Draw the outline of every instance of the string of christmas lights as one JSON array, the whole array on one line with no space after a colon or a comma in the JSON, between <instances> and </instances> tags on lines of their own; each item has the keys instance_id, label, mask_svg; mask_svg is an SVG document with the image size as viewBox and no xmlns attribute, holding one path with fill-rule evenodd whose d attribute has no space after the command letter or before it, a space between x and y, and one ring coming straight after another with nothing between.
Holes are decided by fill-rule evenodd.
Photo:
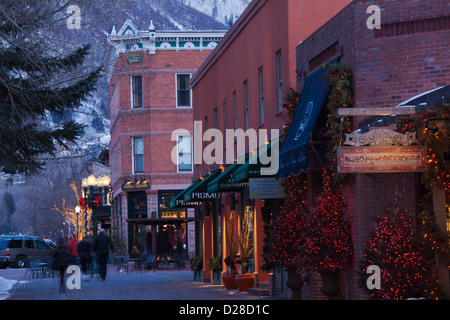
<instances>
[{"instance_id":1,"label":"string of christmas lights","mask_svg":"<svg viewBox=\"0 0 450 320\"><path fill-rule=\"evenodd\" d=\"M396 192L393 203L386 205L380 214L374 217L374 228L370 235L368 242L364 243L363 250L364 255L359 264L359 286L374 299L391 299L400 300L414 297L437 298L439 294L438 283L433 274L433 266L427 262L427 253L422 242L417 239L413 227L413 218L406 209L401 208L399 192ZM381 271L381 289L369 290L366 282L369 275L365 272L370 265L377 265Z\"/></svg>"},{"instance_id":2,"label":"string of christmas lights","mask_svg":"<svg viewBox=\"0 0 450 320\"><path fill-rule=\"evenodd\" d=\"M306 216L306 221L304 229L304 235L306 242L301 246L296 260L300 269L308 271L331 271L344 269L345 265L352 259L352 247L350 227L349 223L344 220L344 214L341 187L334 182L334 173L330 171L324 170L323 175L323 192L317 199L317 205L310 210Z\"/></svg>"}]
</instances>

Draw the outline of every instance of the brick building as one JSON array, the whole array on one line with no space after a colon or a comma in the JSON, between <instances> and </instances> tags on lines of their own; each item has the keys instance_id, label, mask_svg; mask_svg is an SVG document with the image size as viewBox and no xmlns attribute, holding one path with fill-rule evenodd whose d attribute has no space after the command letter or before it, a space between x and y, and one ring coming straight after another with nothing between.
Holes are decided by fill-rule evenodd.
<instances>
[{"instance_id":1,"label":"brick building","mask_svg":"<svg viewBox=\"0 0 450 320\"><path fill-rule=\"evenodd\" d=\"M194 118L201 126L200 130L202 134L208 129L217 129L223 132L228 129L255 130L259 133L264 129L269 130L267 140L271 142L270 129L281 130L285 122L282 104L283 95L291 88L296 88L295 65L295 47L319 27L348 4L349 0L333 1L321 0L317 1L289 0L284 1L266 0L254 0L230 29L217 47L205 61L194 76L191 82L194 102ZM251 227L251 240L254 251L250 263L250 270L254 274L257 284L269 284L269 273L260 270L263 263L261 255L264 236L261 210L278 210L281 195L259 196L252 193L251 182L263 187L272 192L280 187L272 176L270 182L261 180L262 176L252 177L246 167L239 176L237 170L240 165L226 163L226 140L223 148L217 152L223 153L223 163L199 163L194 165L194 180L203 179L197 187L209 193L210 197L201 199L202 205L196 209L202 222L202 236L203 278L213 280L209 267L209 258L220 256L225 257L230 254L226 238L229 229L237 227L245 211L253 212ZM247 144L244 150L239 150L236 138L231 145L236 161L240 154L252 153ZM185 200L190 198L194 186L186 191ZM200 149L205 150L208 144L204 141ZM222 270L227 270L224 264Z\"/></svg>"},{"instance_id":2,"label":"brick building","mask_svg":"<svg viewBox=\"0 0 450 320\"><path fill-rule=\"evenodd\" d=\"M108 37L108 75L110 87L111 142L110 147L111 182L113 196L112 213L113 235L122 239L125 244L124 252L129 252L135 244L141 252L146 242L147 232L152 231L152 251L157 252L157 232L161 231L164 225L182 228L186 239L185 252L192 256L195 250L195 228L193 223L185 223L193 220L193 210L185 208L171 209L169 204L174 195L190 185L193 173L192 160L192 97L189 85L190 78L221 39L225 32L217 31L157 31L151 22L148 30L140 30L128 19L118 31L114 27ZM173 134L174 130L184 128L184 134ZM172 160L172 152L176 156Z\"/></svg>"},{"instance_id":3,"label":"brick building","mask_svg":"<svg viewBox=\"0 0 450 320\"><path fill-rule=\"evenodd\" d=\"M450 2L442 0L420 1L407 0L402 2L382 1L375 2L381 8L381 29L368 29L367 21L371 15L367 9L374 1L354 1L297 46L297 67L301 74L298 78L298 91L301 92L307 76L315 72L323 64L337 57L351 68L353 73L354 108L385 107L396 107L412 98L423 97L417 99L425 106L432 104L436 98L441 104L449 101L450 69L450 43ZM344 188L344 200L347 210L346 216L351 223L354 252L353 261L342 276L341 287L346 287L341 297L347 299L360 299L365 298L357 284L356 275L356 264L362 256L361 245L367 240L371 214L379 213L380 206L391 200L397 186L405 201L406 208L413 214L417 214L417 204L423 195L420 187L421 173L356 173L350 175L349 180ZM395 125L395 121L390 121L389 117L369 118L365 116L354 116L353 121L353 129L370 130L376 120L382 121L384 126ZM446 231L445 220L445 191L435 189L434 196L435 215L442 207L442 212L436 221L440 221L442 229ZM443 266L438 264L438 274L445 290L449 292L448 265ZM321 293L314 292L313 287L317 288L312 281L303 288L304 298L319 298ZM309 172L310 178L315 172Z\"/></svg>"}]
</instances>

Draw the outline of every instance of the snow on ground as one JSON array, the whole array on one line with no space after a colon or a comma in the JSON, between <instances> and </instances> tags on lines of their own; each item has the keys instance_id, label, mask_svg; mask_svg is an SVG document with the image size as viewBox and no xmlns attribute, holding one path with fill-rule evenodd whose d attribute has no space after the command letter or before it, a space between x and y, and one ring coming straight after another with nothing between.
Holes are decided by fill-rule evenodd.
<instances>
[{"instance_id":1,"label":"snow on ground","mask_svg":"<svg viewBox=\"0 0 450 320\"><path fill-rule=\"evenodd\" d=\"M13 288L14 284L18 282L17 280L6 279L1 277L0 278L0 300L4 300L8 298L10 295L10 290Z\"/></svg>"}]
</instances>

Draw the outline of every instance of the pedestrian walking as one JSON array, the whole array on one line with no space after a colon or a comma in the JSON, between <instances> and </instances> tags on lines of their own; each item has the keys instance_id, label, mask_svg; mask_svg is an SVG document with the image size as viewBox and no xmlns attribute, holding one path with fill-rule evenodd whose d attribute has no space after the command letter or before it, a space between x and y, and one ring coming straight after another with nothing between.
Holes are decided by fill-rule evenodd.
<instances>
[{"instance_id":1,"label":"pedestrian walking","mask_svg":"<svg viewBox=\"0 0 450 320\"><path fill-rule=\"evenodd\" d=\"M184 267L183 257L184 251L184 245L185 241L184 230L181 226L177 230L177 241L176 252L178 256L178 259L179 269L183 269Z\"/></svg>"},{"instance_id":2,"label":"pedestrian walking","mask_svg":"<svg viewBox=\"0 0 450 320\"><path fill-rule=\"evenodd\" d=\"M92 264L93 256L92 258L93 253L93 249L92 238L88 233L78 244L78 253L81 266L81 271L83 274L84 280L87 281L89 276L88 274L90 270L91 277L92 279L93 275L92 273L93 271Z\"/></svg>"},{"instance_id":3,"label":"pedestrian walking","mask_svg":"<svg viewBox=\"0 0 450 320\"><path fill-rule=\"evenodd\" d=\"M167 259L167 258L169 251L169 237L168 233L164 227L163 229L159 231L157 239L157 253L160 257L162 259Z\"/></svg>"},{"instance_id":4,"label":"pedestrian walking","mask_svg":"<svg viewBox=\"0 0 450 320\"><path fill-rule=\"evenodd\" d=\"M53 258L51 265L52 270L55 270L59 272L60 278L59 289L61 293L65 293L65 285L64 283L66 270L69 265L70 261L70 256L67 250L67 248L63 241L59 241L57 247L57 251L54 253Z\"/></svg>"},{"instance_id":5,"label":"pedestrian walking","mask_svg":"<svg viewBox=\"0 0 450 320\"><path fill-rule=\"evenodd\" d=\"M71 264L78 265L79 265L78 260L79 255L78 252L78 239L75 232L74 233L73 231L72 236L68 243L68 247L70 255Z\"/></svg>"},{"instance_id":6,"label":"pedestrian walking","mask_svg":"<svg viewBox=\"0 0 450 320\"><path fill-rule=\"evenodd\" d=\"M106 233L105 229L101 229L100 234L95 237L93 243L93 249L96 254L97 260L99 267L99 271L102 281L105 281L107 272L107 261L110 249L112 252L114 248L113 242L110 237Z\"/></svg>"}]
</instances>

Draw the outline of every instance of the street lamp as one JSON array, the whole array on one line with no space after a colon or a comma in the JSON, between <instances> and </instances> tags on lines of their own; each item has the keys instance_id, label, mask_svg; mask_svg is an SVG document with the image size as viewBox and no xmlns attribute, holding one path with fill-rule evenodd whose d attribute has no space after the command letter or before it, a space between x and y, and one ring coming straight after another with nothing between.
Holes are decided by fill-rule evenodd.
<instances>
[{"instance_id":1,"label":"street lamp","mask_svg":"<svg viewBox=\"0 0 450 320\"><path fill-rule=\"evenodd\" d=\"M98 200L98 206L100 206L107 201L103 200L108 198L107 196L103 196L108 194L110 179L108 175L101 177L96 178L94 175L90 175L89 177L82 180L82 184L86 201L86 209L90 206L92 207L92 227L95 236L98 228L97 225L98 220L97 214L98 216L97 210L100 208L94 206L94 201L97 202ZM87 218L85 215L85 225L87 225ZM99 196L100 200L95 198Z\"/></svg>"},{"instance_id":2,"label":"street lamp","mask_svg":"<svg viewBox=\"0 0 450 320\"><path fill-rule=\"evenodd\" d=\"M78 204L75 208L75 212L77 217L76 223L77 235L77 240L79 236L79 214L81 209L79 205Z\"/></svg>"},{"instance_id":3,"label":"street lamp","mask_svg":"<svg viewBox=\"0 0 450 320\"><path fill-rule=\"evenodd\" d=\"M94 175L90 175L87 179L87 183L89 187L93 187L96 186L97 182L97 180L95 176Z\"/></svg>"}]
</instances>

